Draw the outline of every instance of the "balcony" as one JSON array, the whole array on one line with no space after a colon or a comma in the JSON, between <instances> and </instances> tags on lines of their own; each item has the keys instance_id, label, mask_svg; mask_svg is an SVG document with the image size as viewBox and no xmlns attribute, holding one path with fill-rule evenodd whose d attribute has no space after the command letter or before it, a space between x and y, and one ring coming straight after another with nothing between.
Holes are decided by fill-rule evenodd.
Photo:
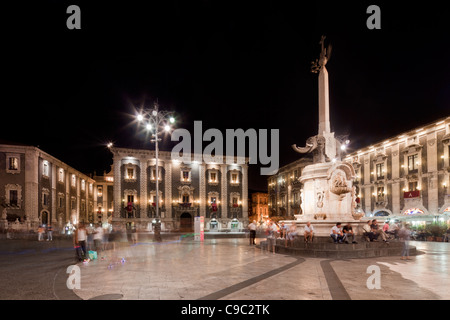
<instances>
[{"instance_id":1,"label":"balcony","mask_svg":"<svg viewBox=\"0 0 450 320\"><path fill-rule=\"evenodd\" d=\"M408 191L404 192L404 197L405 199L416 198L420 197L420 190L417 190L413 191Z\"/></svg>"}]
</instances>

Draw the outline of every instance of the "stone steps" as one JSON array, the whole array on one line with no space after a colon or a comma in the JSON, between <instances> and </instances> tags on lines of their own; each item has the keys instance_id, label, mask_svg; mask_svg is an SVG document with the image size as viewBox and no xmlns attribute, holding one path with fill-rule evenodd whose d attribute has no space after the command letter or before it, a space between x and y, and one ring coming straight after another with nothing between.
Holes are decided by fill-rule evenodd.
<instances>
[{"instance_id":1,"label":"stone steps","mask_svg":"<svg viewBox=\"0 0 450 320\"><path fill-rule=\"evenodd\" d=\"M274 249L276 253L295 255L308 257L339 259L363 258L389 256L400 256L403 248L403 242L394 240L389 242L389 244L382 242L372 242L360 241L356 244L336 244L329 241L327 242L322 239L312 243L304 243L304 241L294 241L293 245L285 247L285 239L278 239ZM410 255L412 256L418 254L418 252L415 247L410 246ZM267 241L261 241L259 247L264 250L267 250Z\"/></svg>"}]
</instances>

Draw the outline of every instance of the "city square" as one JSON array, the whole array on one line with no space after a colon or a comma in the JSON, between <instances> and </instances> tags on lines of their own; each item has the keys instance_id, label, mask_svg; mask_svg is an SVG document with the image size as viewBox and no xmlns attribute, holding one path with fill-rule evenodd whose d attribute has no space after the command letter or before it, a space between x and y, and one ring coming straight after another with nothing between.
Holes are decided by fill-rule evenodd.
<instances>
[{"instance_id":1,"label":"city square","mask_svg":"<svg viewBox=\"0 0 450 320\"><path fill-rule=\"evenodd\" d=\"M249 316L274 317L294 312L300 301L448 300L450 244L450 111L449 62L444 58L450 54L445 10L388 4L314 2L299 6L269 1L241 3L148 1L106 6L91 4L41 3L32 5L45 19L30 16L6 39L9 46L8 89L12 107L3 109L0 130L0 300L77 301L81 300L148 301L151 312L164 309L168 316ZM11 17L20 15L20 8L11 5ZM420 18L423 24L414 24L408 17Z\"/></svg>"}]
</instances>

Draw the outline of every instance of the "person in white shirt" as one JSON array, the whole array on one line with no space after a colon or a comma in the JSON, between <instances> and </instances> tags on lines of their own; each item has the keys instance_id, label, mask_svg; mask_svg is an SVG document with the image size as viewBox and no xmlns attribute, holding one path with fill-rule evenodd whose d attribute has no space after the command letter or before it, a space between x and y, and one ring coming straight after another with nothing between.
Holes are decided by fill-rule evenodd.
<instances>
[{"instance_id":1,"label":"person in white shirt","mask_svg":"<svg viewBox=\"0 0 450 320\"><path fill-rule=\"evenodd\" d=\"M333 226L331 230L330 235L335 243L342 243L343 235L341 227L341 223L339 222L334 226Z\"/></svg>"},{"instance_id":2,"label":"person in white shirt","mask_svg":"<svg viewBox=\"0 0 450 320\"><path fill-rule=\"evenodd\" d=\"M314 234L314 228L309 221L308 221L304 228L304 241L307 242L312 242Z\"/></svg>"},{"instance_id":3,"label":"person in white shirt","mask_svg":"<svg viewBox=\"0 0 450 320\"><path fill-rule=\"evenodd\" d=\"M248 229L250 230L250 245L255 245L256 231L257 226L256 224L256 220L252 220L254 221L248 225Z\"/></svg>"}]
</instances>

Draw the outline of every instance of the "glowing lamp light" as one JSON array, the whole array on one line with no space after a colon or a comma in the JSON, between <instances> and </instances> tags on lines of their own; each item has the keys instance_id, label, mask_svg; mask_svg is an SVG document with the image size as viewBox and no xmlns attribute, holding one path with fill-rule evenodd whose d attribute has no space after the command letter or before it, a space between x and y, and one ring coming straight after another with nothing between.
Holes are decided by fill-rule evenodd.
<instances>
[{"instance_id":1,"label":"glowing lamp light","mask_svg":"<svg viewBox=\"0 0 450 320\"><path fill-rule=\"evenodd\" d=\"M147 124L146 127L146 129L150 131L151 129L152 131L152 127L151 124Z\"/></svg>"},{"instance_id":2,"label":"glowing lamp light","mask_svg":"<svg viewBox=\"0 0 450 320\"><path fill-rule=\"evenodd\" d=\"M169 132L171 129L172 128L168 125L167 124L164 128L166 132Z\"/></svg>"},{"instance_id":3,"label":"glowing lamp light","mask_svg":"<svg viewBox=\"0 0 450 320\"><path fill-rule=\"evenodd\" d=\"M169 122L173 124L175 121L174 117L170 117L169 121L171 121Z\"/></svg>"},{"instance_id":4,"label":"glowing lamp light","mask_svg":"<svg viewBox=\"0 0 450 320\"><path fill-rule=\"evenodd\" d=\"M139 121L142 121L144 119L143 115L139 114L137 117L138 122Z\"/></svg>"}]
</instances>

